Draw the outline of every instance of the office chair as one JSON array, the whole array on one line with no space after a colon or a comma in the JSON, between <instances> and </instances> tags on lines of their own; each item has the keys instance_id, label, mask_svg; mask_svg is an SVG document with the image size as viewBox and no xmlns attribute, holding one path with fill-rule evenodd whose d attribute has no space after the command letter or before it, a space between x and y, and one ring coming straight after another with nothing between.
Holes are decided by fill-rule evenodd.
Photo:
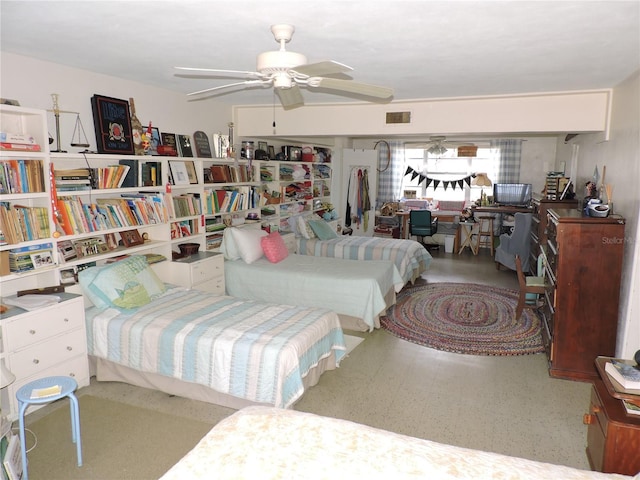
<instances>
[{"instance_id":1,"label":"office chair","mask_svg":"<svg viewBox=\"0 0 640 480\"><path fill-rule=\"evenodd\" d=\"M544 275L532 276L525 276L522 268L522 264L519 255L515 255L515 262L519 285L519 296L515 314L515 319L518 320L521 316L524 308L537 309L541 306L538 300L538 296L545 293Z\"/></svg>"},{"instance_id":2,"label":"office chair","mask_svg":"<svg viewBox=\"0 0 640 480\"><path fill-rule=\"evenodd\" d=\"M439 249L439 244L424 244L424 236L432 236L437 233L438 225L438 217L432 217L431 210L411 210L409 220L409 231L411 235L422 238L420 242L428 249Z\"/></svg>"}]
</instances>

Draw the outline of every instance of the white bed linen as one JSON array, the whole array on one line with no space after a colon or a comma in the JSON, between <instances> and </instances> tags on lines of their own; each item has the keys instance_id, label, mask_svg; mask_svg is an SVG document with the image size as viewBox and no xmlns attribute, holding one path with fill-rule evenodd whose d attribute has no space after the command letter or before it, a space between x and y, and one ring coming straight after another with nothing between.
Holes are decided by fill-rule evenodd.
<instances>
[{"instance_id":1,"label":"white bed linen","mask_svg":"<svg viewBox=\"0 0 640 480\"><path fill-rule=\"evenodd\" d=\"M225 260L225 281L227 294L235 297L275 303L323 308L327 308L341 314L363 319L371 331L375 326L375 318L386 310L388 306L386 296L389 291L399 292L404 283L395 265L389 261L361 261L291 254L283 261L274 264L263 258L249 265L241 260Z\"/></svg>"},{"instance_id":2,"label":"white bed linen","mask_svg":"<svg viewBox=\"0 0 640 480\"><path fill-rule=\"evenodd\" d=\"M248 407L237 412L219 423L201 440L197 446L167 472L160 480L302 479L376 479L483 480L487 479L502 480L596 480L631 479L626 476L586 471L487 452L462 448L397 434L343 420L288 410L283 410L266 407Z\"/></svg>"}]
</instances>

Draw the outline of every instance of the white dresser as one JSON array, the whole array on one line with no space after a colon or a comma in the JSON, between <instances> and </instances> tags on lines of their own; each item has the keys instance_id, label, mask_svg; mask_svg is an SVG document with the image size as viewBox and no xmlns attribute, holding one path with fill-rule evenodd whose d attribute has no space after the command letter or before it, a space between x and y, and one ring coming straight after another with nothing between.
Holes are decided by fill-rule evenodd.
<instances>
[{"instance_id":1,"label":"white dresser","mask_svg":"<svg viewBox=\"0 0 640 480\"><path fill-rule=\"evenodd\" d=\"M18 407L15 393L22 385L37 379L50 376L72 376L77 382L79 387L89 385L89 369L88 365L84 308L82 296L67 293L57 294L62 297L61 303L31 311L27 311L14 307L0 317L2 337L2 355L8 368L16 377L15 381L1 392L2 412L11 420L17 419ZM29 407L28 413L39 407Z\"/></svg>"},{"instance_id":2,"label":"white dresser","mask_svg":"<svg viewBox=\"0 0 640 480\"><path fill-rule=\"evenodd\" d=\"M217 295L225 295L224 258L222 254L210 252L198 252L194 254L171 262L161 262L152 266L163 282L188 288L199 290Z\"/></svg>"}]
</instances>

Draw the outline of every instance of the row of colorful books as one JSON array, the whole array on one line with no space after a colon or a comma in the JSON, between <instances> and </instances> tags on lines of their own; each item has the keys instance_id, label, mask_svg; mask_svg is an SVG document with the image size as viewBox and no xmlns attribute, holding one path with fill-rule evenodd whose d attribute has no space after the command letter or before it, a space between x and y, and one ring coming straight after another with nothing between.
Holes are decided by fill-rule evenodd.
<instances>
[{"instance_id":1,"label":"row of colorful books","mask_svg":"<svg viewBox=\"0 0 640 480\"><path fill-rule=\"evenodd\" d=\"M253 174L250 166L246 164L238 165L215 164L204 170L204 175L205 183L236 183L249 182L253 181Z\"/></svg>"},{"instance_id":2,"label":"row of colorful books","mask_svg":"<svg viewBox=\"0 0 640 480\"><path fill-rule=\"evenodd\" d=\"M8 202L0 202L0 231L2 231L6 243L13 244L29 241L48 238L50 235L48 212L45 207L31 207L19 205L12 205Z\"/></svg>"},{"instance_id":3,"label":"row of colorful books","mask_svg":"<svg viewBox=\"0 0 640 480\"><path fill-rule=\"evenodd\" d=\"M250 186L240 186L226 189L210 190L205 190L205 206L207 214L229 213L241 210L246 210L257 207L258 201L258 196L255 188Z\"/></svg>"},{"instance_id":4,"label":"row of colorful books","mask_svg":"<svg viewBox=\"0 0 640 480\"><path fill-rule=\"evenodd\" d=\"M108 189L121 188L128 173L131 167L128 165L113 165L111 166L95 168L83 168L60 170L54 170L54 176L57 190L64 191L82 189Z\"/></svg>"},{"instance_id":5,"label":"row of colorful books","mask_svg":"<svg viewBox=\"0 0 640 480\"><path fill-rule=\"evenodd\" d=\"M187 194L173 195L172 198L172 203L173 207L172 218L176 218L200 215L202 212L200 198L200 194L194 193L185 193Z\"/></svg>"},{"instance_id":6,"label":"row of colorful books","mask_svg":"<svg viewBox=\"0 0 640 480\"><path fill-rule=\"evenodd\" d=\"M164 223L168 222L170 218L170 213L163 194L141 195L124 195L120 198L101 198L92 203L84 203L80 197L58 197L57 203L58 221L63 231L69 235L96 232L96 231L126 227Z\"/></svg>"},{"instance_id":7,"label":"row of colorful books","mask_svg":"<svg viewBox=\"0 0 640 480\"><path fill-rule=\"evenodd\" d=\"M43 170L43 162L40 160L4 160L0 162L0 194L32 193L37 192L44 192L45 188Z\"/></svg>"}]
</instances>

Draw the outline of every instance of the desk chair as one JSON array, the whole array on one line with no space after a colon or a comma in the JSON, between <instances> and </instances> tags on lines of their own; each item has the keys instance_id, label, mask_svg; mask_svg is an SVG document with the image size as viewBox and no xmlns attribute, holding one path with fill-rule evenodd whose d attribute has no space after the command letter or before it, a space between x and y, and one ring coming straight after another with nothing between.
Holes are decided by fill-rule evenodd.
<instances>
[{"instance_id":1,"label":"desk chair","mask_svg":"<svg viewBox=\"0 0 640 480\"><path fill-rule=\"evenodd\" d=\"M545 279L544 275L540 276L525 276L522 268L522 264L519 255L516 255L515 260L517 273L519 284L519 294L518 303L516 308L515 319L518 320L521 316L524 308L537 309L541 306L538 300L538 296L545 294ZM541 264L540 259L538 264Z\"/></svg>"},{"instance_id":2,"label":"desk chair","mask_svg":"<svg viewBox=\"0 0 640 480\"><path fill-rule=\"evenodd\" d=\"M439 249L439 244L424 244L424 236L433 236L438 231L438 217L432 217L432 214L430 210L410 210L409 227L410 234L423 239L419 242L428 249Z\"/></svg>"}]
</instances>

